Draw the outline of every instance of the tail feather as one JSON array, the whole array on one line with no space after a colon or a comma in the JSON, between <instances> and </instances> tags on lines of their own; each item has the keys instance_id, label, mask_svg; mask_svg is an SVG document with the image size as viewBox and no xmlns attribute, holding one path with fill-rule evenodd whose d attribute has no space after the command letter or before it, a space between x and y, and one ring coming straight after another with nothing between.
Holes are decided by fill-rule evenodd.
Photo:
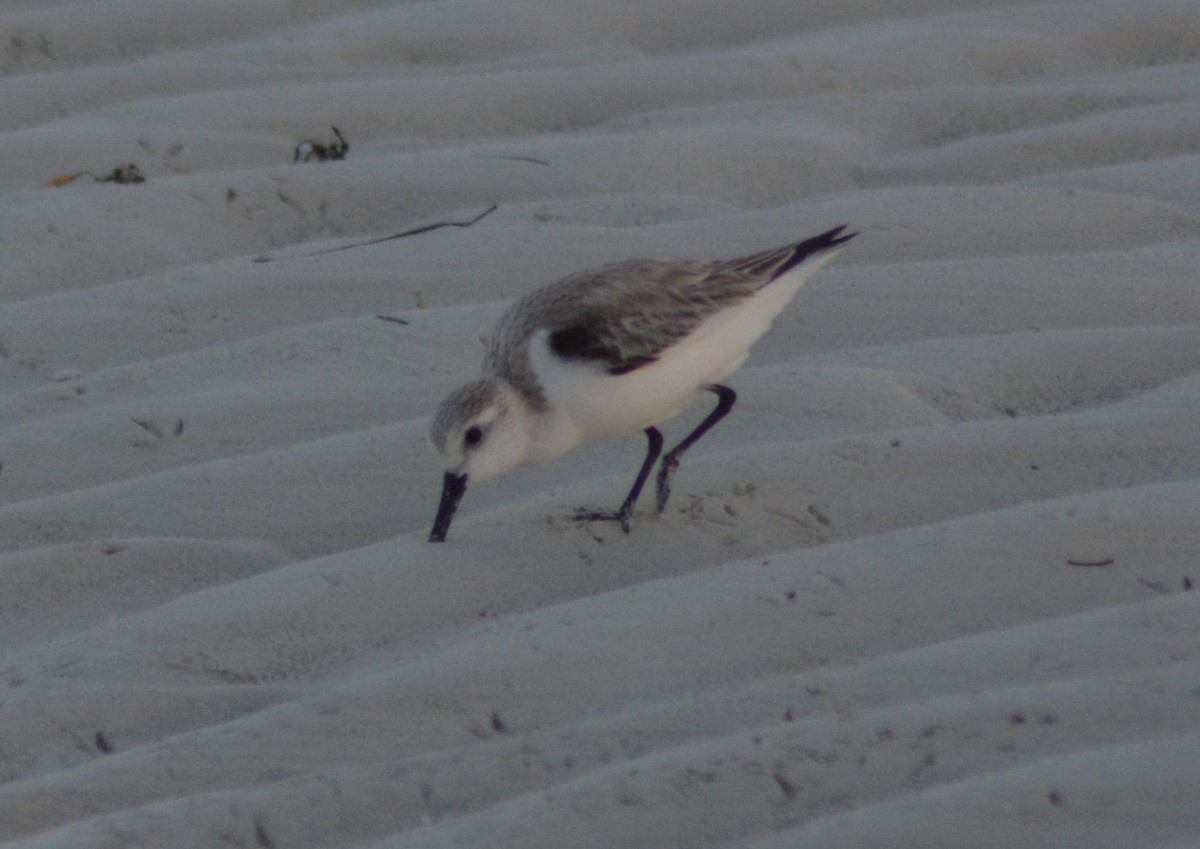
<instances>
[{"instance_id":1,"label":"tail feather","mask_svg":"<svg viewBox=\"0 0 1200 849\"><path fill-rule=\"evenodd\" d=\"M857 233L842 234L847 225L842 225L833 229L798 243L733 260L723 264L722 270L747 273L762 278L768 282L778 278L813 256L838 248L858 235Z\"/></svg>"}]
</instances>

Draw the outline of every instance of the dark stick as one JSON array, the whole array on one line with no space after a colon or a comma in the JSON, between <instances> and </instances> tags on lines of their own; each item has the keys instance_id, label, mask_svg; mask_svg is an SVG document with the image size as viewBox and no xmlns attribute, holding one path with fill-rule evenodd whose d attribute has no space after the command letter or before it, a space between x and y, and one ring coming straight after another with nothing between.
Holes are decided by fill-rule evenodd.
<instances>
[{"instance_id":1,"label":"dark stick","mask_svg":"<svg viewBox=\"0 0 1200 849\"><path fill-rule=\"evenodd\" d=\"M419 235L445 227L470 227L497 209L499 205L493 204L486 209L468 221L448 221L436 222L393 234L368 240L315 251L310 253L296 255L300 257L310 257L355 248L374 245L393 240ZM278 257L270 257L265 256L254 259L256 263L263 263L275 261Z\"/></svg>"}]
</instances>

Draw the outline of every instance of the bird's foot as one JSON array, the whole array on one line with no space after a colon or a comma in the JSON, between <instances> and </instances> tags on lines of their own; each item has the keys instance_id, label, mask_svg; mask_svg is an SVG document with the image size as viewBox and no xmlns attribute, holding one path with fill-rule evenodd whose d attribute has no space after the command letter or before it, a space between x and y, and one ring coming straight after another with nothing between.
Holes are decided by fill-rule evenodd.
<instances>
[{"instance_id":1,"label":"bird's foot","mask_svg":"<svg viewBox=\"0 0 1200 849\"><path fill-rule=\"evenodd\" d=\"M618 522L625 535L630 533L630 521L632 510L621 510L613 512L593 511L580 510L572 516L573 521L580 522L609 521Z\"/></svg>"}]
</instances>

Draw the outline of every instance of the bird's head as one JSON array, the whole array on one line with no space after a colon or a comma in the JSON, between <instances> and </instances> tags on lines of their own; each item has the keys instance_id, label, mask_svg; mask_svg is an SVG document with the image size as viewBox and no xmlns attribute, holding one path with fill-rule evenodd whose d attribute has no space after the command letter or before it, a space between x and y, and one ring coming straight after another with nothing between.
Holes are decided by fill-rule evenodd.
<instances>
[{"instance_id":1,"label":"bird's head","mask_svg":"<svg viewBox=\"0 0 1200 849\"><path fill-rule=\"evenodd\" d=\"M520 400L512 387L502 380L488 379L466 384L453 392L443 401L431 421L430 440L444 460L446 468L441 502L429 540L436 542L443 541L459 502L465 492L468 480L481 480L505 473L526 460L529 446L529 430Z\"/></svg>"}]
</instances>

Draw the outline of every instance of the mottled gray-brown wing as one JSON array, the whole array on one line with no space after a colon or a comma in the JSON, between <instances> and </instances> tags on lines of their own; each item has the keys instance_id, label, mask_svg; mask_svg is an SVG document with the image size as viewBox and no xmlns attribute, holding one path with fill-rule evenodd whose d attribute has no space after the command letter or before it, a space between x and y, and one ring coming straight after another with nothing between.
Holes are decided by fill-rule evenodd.
<instances>
[{"instance_id":1,"label":"mottled gray-brown wing","mask_svg":"<svg viewBox=\"0 0 1200 849\"><path fill-rule=\"evenodd\" d=\"M656 360L664 350L693 332L702 322L716 312L752 295L759 288L752 276L741 272L719 272L716 263L635 261L607 267L590 277L582 276L573 281L576 285L571 308L549 325L549 347L560 358L580 362L593 362L612 375L625 374Z\"/></svg>"},{"instance_id":2,"label":"mottled gray-brown wing","mask_svg":"<svg viewBox=\"0 0 1200 849\"><path fill-rule=\"evenodd\" d=\"M723 262L633 260L578 274L536 291L515 304L501 320L488 357L501 373L514 371L505 360L520 346L516 344L543 329L549 330L548 342L552 352L561 358L582 363L592 362L612 375L622 375L656 360L666 348L693 332L705 319L722 309L742 301L808 257L835 247L849 237L837 238L843 227L802 242Z\"/></svg>"}]
</instances>

